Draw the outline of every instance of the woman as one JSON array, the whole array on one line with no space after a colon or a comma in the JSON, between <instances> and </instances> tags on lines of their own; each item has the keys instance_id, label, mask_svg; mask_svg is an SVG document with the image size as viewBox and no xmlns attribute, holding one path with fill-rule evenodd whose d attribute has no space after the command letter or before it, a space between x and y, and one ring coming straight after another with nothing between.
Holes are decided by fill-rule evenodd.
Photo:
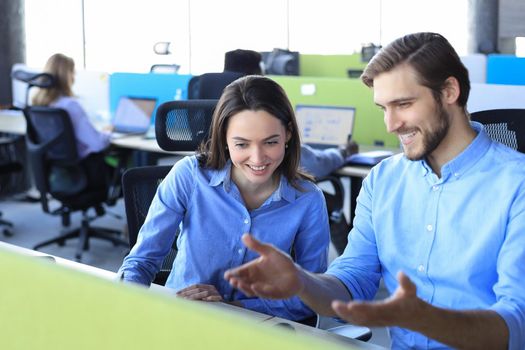
<instances>
[{"instance_id":1,"label":"woman","mask_svg":"<svg viewBox=\"0 0 525 350\"><path fill-rule=\"evenodd\" d=\"M62 54L58 53L49 58L44 68L44 72L51 74L55 78L55 83L52 87L38 90L31 103L36 106L46 106L63 109L67 111L71 119L77 142L77 148L80 158L83 159L87 157L91 154L100 152L106 149L110 143L110 134L97 131L91 123L86 113L72 92L72 87L74 82L75 66L73 59Z\"/></svg>"},{"instance_id":2,"label":"woman","mask_svg":"<svg viewBox=\"0 0 525 350\"><path fill-rule=\"evenodd\" d=\"M257 237L266 239L282 250L293 253L296 262L309 271L324 271L326 267L329 239L328 217L322 193L298 167L300 154L300 140L293 110L282 88L272 80L259 76L248 76L239 79L225 88L214 113L210 140L199 149L197 155L179 160L159 187L144 224L139 233L137 243L125 259L119 273L123 280L149 285L176 237L176 231L180 224L181 233L177 238L178 253L165 286L175 289L179 296L193 300L229 302L253 310L298 321L310 316L314 313L297 298L282 301L250 298L232 288L223 278L224 271L258 257L246 249L240 239L243 233L250 232Z\"/></svg>"}]
</instances>

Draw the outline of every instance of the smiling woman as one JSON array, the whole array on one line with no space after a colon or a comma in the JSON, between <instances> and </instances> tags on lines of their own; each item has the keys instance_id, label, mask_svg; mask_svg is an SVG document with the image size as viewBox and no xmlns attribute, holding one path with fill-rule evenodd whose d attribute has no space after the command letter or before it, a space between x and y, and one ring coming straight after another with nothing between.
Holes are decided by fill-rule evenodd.
<instances>
[{"instance_id":1,"label":"smiling woman","mask_svg":"<svg viewBox=\"0 0 525 350\"><path fill-rule=\"evenodd\" d=\"M210 139L200 147L196 156L186 157L177 163L159 187L137 241L119 271L123 280L149 285L173 243L177 229L181 224L181 231L177 239L178 254L165 286L175 289L179 296L192 300L229 302L252 310L293 320L301 320L314 316L313 312L297 298L279 301L248 296L236 290L223 279L224 272L228 269L256 259L257 254L244 248L240 238L246 231L293 255L296 263L311 272L323 272L327 266L329 235L327 212L322 192L299 169L300 139L293 110L282 88L271 79L260 76L248 76L236 80L225 88L213 115Z\"/></svg>"}]
</instances>

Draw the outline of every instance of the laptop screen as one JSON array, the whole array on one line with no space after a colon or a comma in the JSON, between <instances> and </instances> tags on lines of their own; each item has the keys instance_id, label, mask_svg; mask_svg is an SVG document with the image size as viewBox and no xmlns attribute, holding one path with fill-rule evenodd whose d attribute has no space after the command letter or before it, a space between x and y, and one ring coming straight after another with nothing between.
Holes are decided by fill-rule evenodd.
<instances>
[{"instance_id":1,"label":"laptop screen","mask_svg":"<svg viewBox=\"0 0 525 350\"><path fill-rule=\"evenodd\" d=\"M347 141L352 134L355 116L355 108L351 107L317 106L311 105L296 105L296 117L301 135L301 141L309 145L320 148L335 147L342 145L346 145Z\"/></svg>"},{"instance_id":2,"label":"laptop screen","mask_svg":"<svg viewBox=\"0 0 525 350\"><path fill-rule=\"evenodd\" d=\"M149 128L157 100L153 98L121 97L114 115L113 123L114 131L124 133L137 133L146 132Z\"/></svg>"}]
</instances>

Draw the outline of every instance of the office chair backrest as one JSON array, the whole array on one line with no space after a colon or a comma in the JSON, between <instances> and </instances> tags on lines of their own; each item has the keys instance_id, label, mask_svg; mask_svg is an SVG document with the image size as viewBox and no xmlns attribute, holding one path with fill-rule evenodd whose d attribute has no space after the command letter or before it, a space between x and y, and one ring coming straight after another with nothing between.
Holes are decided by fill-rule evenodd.
<instances>
[{"instance_id":1,"label":"office chair backrest","mask_svg":"<svg viewBox=\"0 0 525 350\"><path fill-rule=\"evenodd\" d=\"M494 110L488 110L471 113L471 120L479 122L484 125L486 132L492 139L510 147L520 152L525 153L525 109L498 109Z\"/></svg>"},{"instance_id":2,"label":"office chair backrest","mask_svg":"<svg viewBox=\"0 0 525 350\"><path fill-rule=\"evenodd\" d=\"M26 144L36 188L41 192L41 203L44 211L49 212L47 198L48 193L60 200L74 197L87 187L87 179L82 168L80 167L74 131L68 114L64 109L36 106L34 107L27 107L23 110L27 125Z\"/></svg>"},{"instance_id":3,"label":"office chair backrest","mask_svg":"<svg viewBox=\"0 0 525 350\"><path fill-rule=\"evenodd\" d=\"M156 139L161 149L168 151L195 151L203 140L207 140L212 119L217 100L184 100L180 101L173 101L167 102L159 106L156 114L155 125Z\"/></svg>"},{"instance_id":4,"label":"office chair backrest","mask_svg":"<svg viewBox=\"0 0 525 350\"><path fill-rule=\"evenodd\" d=\"M158 186L167 175L173 166L147 166L127 169L122 178L126 214L128 223L128 228L130 248L134 246L136 242L138 233L145 220L149 208Z\"/></svg>"},{"instance_id":5,"label":"office chair backrest","mask_svg":"<svg viewBox=\"0 0 525 350\"><path fill-rule=\"evenodd\" d=\"M25 99L25 106L29 106L29 96L30 96L29 92L32 87L46 88L50 88L55 84L55 80L52 74L46 73L35 73L29 72L22 70L13 71L11 75L13 79L21 81L27 84Z\"/></svg>"},{"instance_id":6,"label":"office chair backrest","mask_svg":"<svg viewBox=\"0 0 525 350\"><path fill-rule=\"evenodd\" d=\"M78 159L78 155L75 135L69 115L65 110L58 108L35 106L24 109L24 113L27 125L27 136L32 147L37 146L45 151L46 158L50 160L60 160L66 162L76 162Z\"/></svg>"},{"instance_id":7,"label":"office chair backrest","mask_svg":"<svg viewBox=\"0 0 525 350\"><path fill-rule=\"evenodd\" d=\"M238 72L224 71L226 72L214 73L206 73L199 76L195 76L190 79L188 86L188 99L219 99L225 87L232 82L245 75L244 73Z\"/></svg>"},{"instance_id":8,"label":"office chair backrest","mask_svg":"<svg viewBox=\"0 0 525 350\"><path fill-rule=\"evenodd\" d=\"M170 166L147 166L128 169L123 175L122 180L125 206L128 228L128 233L130 249L135 245L139 231L144 222L150 206L156 192L157 188L161 182L167 175L172 167ZM171 250L165 259L160 271L153 283L164 284L166 279L172 268L173 261L177 253L175 241Z\"/></svg>"},{"instance_id":9,"label":"office chair backrest","mask_svg":"<svg viewBox=\"0 0 525 350\"><path fill-rule=\"evenodd\" d=\"M258 52L252 50L236 49L225 53L224 67L223 71L237 72L241 72L247 75L253 74L262 75L262 69L261 65L262 61L262 55Z\"/></svg>"}]
</instances>

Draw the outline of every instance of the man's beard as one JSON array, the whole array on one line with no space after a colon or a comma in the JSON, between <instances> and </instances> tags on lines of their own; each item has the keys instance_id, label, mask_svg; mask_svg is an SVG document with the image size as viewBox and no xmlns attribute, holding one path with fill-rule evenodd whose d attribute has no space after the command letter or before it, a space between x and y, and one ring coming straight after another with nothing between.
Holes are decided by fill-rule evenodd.
<instances>
[{"instance_id":1,"label":"man's beard","mask_svg":"<svg viewBox=\"0 0 525 350\"><path fill-rule=\"evenodd\" d=\"M418 154L411 156L407 156L407 158L414 161L418 160L422 160L428 157L440 144L447 134L450 127L450 116L448 112L442 107L441 101L437 101L436 105L438 114L437 116L438 120L437 128L429 131L422 131L423 141L423 147L422 151Z\"/></svg>"}]
</instances>

